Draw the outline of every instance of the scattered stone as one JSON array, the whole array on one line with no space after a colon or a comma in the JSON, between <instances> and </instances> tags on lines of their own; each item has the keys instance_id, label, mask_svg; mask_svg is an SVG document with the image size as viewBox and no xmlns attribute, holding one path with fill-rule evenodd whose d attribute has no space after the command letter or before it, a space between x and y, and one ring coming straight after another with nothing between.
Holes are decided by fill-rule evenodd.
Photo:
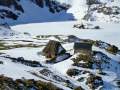
<instances>
[{"instance_id":1,"label":"scattered stone","mask_svg":"<svg viewBox=\"0 0 120 90\"><path fill-rule=\"evenodd\" d=\"M70 81L61 77L62 76L59 76L51 71L47 69L44 69L40 71L40 73L48 78L50 78L56 81L56 82L63 83L64 83L65 86L70 88L73 89L74 89L75 85Z\"/></svg>"},{"instance_id":2,"label":"scattered stone","mask_svg":"<svg viewBox=\"0 0 120 90\"><path fill-rule=\"evenodd\" d=\"M97 89L98 87L103 86L103 81L101 77L99 76L93 75L95 74L90 74L88 78L87 79L87 80L86 84L93 90Z\"/></svg>"},{"instance_id":3,"label":"scattered stone","mask_svg":"<svg viewBox=\"0 0 120 90\"><path fill-rule=\"evenodd\" d=\"M26 60L22 57L14 58L15 57L6 56L3 58L9 58L12 62L17 63L19 63L23 64L27 66L36 67L42 67L42 65L37 61Z\"/></svg>"},{"instance_id":4,"label":"scattered stone","mask_svg":"<svg viewBox=\"0 0 120 90\"><path fill-rule=\"evenodd\" d=\"M13 80L12 78L6 77L2 75L0 75L0 90L64 90L56 86L50 82L45 82L40 80L28 79L19 79Z\"/></svg>"},{"instance_id":5,"label":"scattered stone","mask_svg":"<svg viewBox=\"0 0 120 90\"><path fill-rule=\"evenodd\" d=\"M77 57L73 58L72 59L74 63L73 62L73 66L83 67L84 68L92 68L93 61L91 57L91 56L83 54L78 54Z\"/></svg>"},{"instance_id":6,"label":"scattered stone","mask_svg":"<svg viewBox=\"0 0 120 90\"><path fill-rule=\"evenodd\" d=\"M73 77L71 76L76 76L81 74L82 70L74 69L68 69L66 73L68 73L66 74L70 76Z\"/></svg>"},{"instance_id":7,"label":"scattered stone","mask_svg":"<svg viewBox=\"0 0 120 90\"><path fill-rule=\"evenodd\" d=\"M100 26L95 26L91 24L85 24L81 23L83 24L76 24L72 27L74 28L83 29L101 29Z\"/></svg>"}]
</instances>

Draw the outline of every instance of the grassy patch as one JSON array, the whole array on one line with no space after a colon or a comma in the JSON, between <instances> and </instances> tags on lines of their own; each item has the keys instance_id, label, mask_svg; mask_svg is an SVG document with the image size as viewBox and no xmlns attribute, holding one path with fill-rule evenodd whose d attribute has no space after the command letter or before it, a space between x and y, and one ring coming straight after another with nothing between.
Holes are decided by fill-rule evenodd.
<instances>
[{"instance_id":1,"label":"grassy patch","mask_svg":"<svg viewBox=\"0 0 120 90\"><path fill-rule=\"evenodd\" d=\"M36 48L44 46L45 45L40 45L34 44L31 42L27 44L18 44L16 41L16 44L13 40L11 45L6 43L8 42L6 41L0 41L0 50L5 50L17 48L27 47Z\"/></svg>"}]
</instances>

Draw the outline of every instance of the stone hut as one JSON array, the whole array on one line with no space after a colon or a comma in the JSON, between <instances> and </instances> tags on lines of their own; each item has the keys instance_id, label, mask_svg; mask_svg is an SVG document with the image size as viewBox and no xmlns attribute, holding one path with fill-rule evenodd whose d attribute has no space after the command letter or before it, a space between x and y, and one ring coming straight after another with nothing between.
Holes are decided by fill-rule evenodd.
<instances>
[{"instance_id":1,"label":"stone hut","mask_svg":"<svg viewBox=\"0 0 120 90\"><path fill-rule=\"evenodd\" d=\"M58 56L62 54L66 53L66 51L62 46L60 43L60 42L52 40L50 40L47 44L45 48L44 48L42 52L43 52L43 54L46 58L53 59L54 59Z\"/></svg>"},{"instance_id":2,"label":"stone hut","mask_svg":"<svg viewBox=\"0 0 120 90\"><path fill-rule=\"evenodd\" d=\"M87 55L90 55L91 57L92 53L92 44L84 42L76 42L74 45L74 53L79 53Z\"/></svg>"}]
</instances>

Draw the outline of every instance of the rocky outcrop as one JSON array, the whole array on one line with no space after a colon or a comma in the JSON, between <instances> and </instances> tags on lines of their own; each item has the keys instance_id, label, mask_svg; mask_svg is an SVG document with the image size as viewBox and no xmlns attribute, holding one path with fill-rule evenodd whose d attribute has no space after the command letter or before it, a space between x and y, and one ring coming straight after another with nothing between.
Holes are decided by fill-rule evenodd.
<instances>
[{"instance_id":1,"label":"rocky outcrop","mask_svg":"<svg viewBox=\"0 0 120 90\"><path fill-rule=\"evenodd\" d=\"M114 22L120 22L120 9L119 4L117 5L118 4L114 4L118 2L115 0L103 1L105 0L101 1L103 0L87 0L88 10L86 14L83 19L86 20L95 21L99 21Z\"/></svg>"},{"instance_id":2,"label":"rocky outcrop","mask_svg":"<svg viewBox=\"0 0 120 90\"><path fill-rule=\"evenodd\" d=\"M1 6L0 11L0 19L2 19L2 20L6 18L13 19L13 20L17 20L18 18L19 17L23 14L25 13L24 7L28 7L23 5L26 5L21 3L23 1L21 0L0 0L0 8ZM71 6L64 4L64 5L57 2L58 1L48 0L29 0L27 1L29 5L30 2L35 4L41 8L47 7L50 13L58 13L64 10L66 10ZM33 6L34 8L34 5Z\"/></svg>"},{"instance_id":3,"label":"rocky outcrop","mask_svg":"<svg viewBox=\"0 0 120 90\"><path fill-rule=\"evenodd\" d=\"M99 76L95 76L97 75L90 74L88 78L87 77L87 81L86 84L93 90L97 89L98 87L103 86L103 81L101 77Z\"/></svg>"},{"instance_id":4,"label":"rocky outcrop","mask_svg":"<svg viewBox=\"0 0 120 90\"><path fill-rule=\"evenodd\" d=\"M19 3L20 0L0 0L0 6L4 6L9 7L9 8L14 7L14 9L19 11L24 12L23 8L22 7Z\"/></svg>"},{"instance_id":5,"label":"rocky outcrop","mask_svg":"<svg viewBox=\"0 0 120 90\"><path fill-rule=\"evenodd\" d=\"M0 18L4 19L5 18L9 18L15 20L17 19L19 15L16 13L15 12L15 11L19 11L23 13L24 11L24 10L20 4L20 1L19 3L20 0L0 0L0 6L2 6L2 8L0 10ZM15 10L14 12L12 9L12 8Z\"/></svg>"},{"instance_id":6,"label":"rocky outcrop","mask_svg":"<svg viewBox=\"0 0 120 90\"><path fill-rule=\"evenodd\" d=\"M0 75L0 90L64 90L56 86L49 82L44 82L39 80L29 79L19 79L13 80L12 78L6 77L2 75Z\"/></svg>"},{"instance_id":7,"label":"rocky outcrop","mask_svg":"<svg viewBox=\"0 0 120 90\"><path fill-rule=\"evenodd\" d=\"M62 5L64 4L61 4L58 2L51 0L30 0L33 2L39 6L39 7L44 8L42 7L47 6L48 7L50 12L54 13L59 12L63 10L67 10L70 6L66 4Z\"/></svg>"}]
</instances>

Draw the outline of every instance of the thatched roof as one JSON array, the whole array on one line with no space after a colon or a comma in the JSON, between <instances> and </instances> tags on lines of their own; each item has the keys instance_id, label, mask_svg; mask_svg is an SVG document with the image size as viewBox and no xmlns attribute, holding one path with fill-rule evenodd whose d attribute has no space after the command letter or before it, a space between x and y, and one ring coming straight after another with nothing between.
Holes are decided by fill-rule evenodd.
<instances>
[{"instance_id":1,"label":"thatched roof","mask_svg":"<svg viewBox=\"0 0 120 90\"><path fill-rule=\"evenodd\" d=\"M56 57L56 56L66 52L66 51L62 46L60 43L60 42L52 40L50 40L47 44L45 48L43 50L43 54L49 58Z\"/></svg>"}]
</instances>

